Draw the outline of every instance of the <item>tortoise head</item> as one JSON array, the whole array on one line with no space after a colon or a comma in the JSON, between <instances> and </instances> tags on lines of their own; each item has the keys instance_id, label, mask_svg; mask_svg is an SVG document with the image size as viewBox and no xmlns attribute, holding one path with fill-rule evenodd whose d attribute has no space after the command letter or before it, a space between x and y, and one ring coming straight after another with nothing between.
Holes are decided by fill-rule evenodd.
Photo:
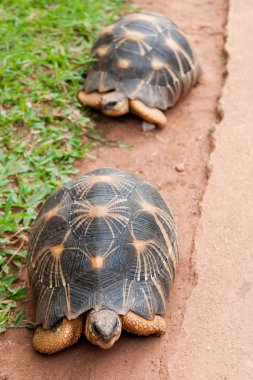
<instances>
[{"instance_id":1,"label":"tortoise head","mask_svg":"<svg viewBox=\"0 0 253 380\"><path fill-rule=\"evenodd\" d=\"M129 112L129 101L127 97L123 92L119 91L114 91L106 94L102 96L101 103L101 110L105 115L112 116L118 116L123 115Z\"/></svg>"},{"instance_id":2,"label":"tortoise head","mask_svg":"<svg viewBox=\"0 0 253 380\"><path fill-rule=\"evenodd\" d=\"M99 311L91 310L88 314L86 320L85 326L85 330L84 332L88 340L93 344L98 346L103 349L107 349L113 346L113 345L119 338L121 334L122 326L120 318L118 314L113 311L107 309L103 309Z\"/></svg>"}]
</instances>

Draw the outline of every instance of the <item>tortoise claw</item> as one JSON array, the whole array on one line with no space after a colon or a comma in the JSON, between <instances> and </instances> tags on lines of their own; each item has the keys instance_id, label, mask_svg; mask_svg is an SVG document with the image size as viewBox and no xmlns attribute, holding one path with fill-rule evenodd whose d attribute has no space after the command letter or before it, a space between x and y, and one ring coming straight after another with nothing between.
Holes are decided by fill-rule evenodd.
<instances>
[{"instance_id":1,"label":"tortoise claw","mask_svg":"<svg viewBox=\"0 0 253 380\"><path fill-rule=\"evenodd\" d=\"M143 132L149 132L155 130L153 129L157 129L156 128L155 124L146 122L147 121L143 121L142 124L142 126L141 127Z\"/></svg>"}]
</instances>

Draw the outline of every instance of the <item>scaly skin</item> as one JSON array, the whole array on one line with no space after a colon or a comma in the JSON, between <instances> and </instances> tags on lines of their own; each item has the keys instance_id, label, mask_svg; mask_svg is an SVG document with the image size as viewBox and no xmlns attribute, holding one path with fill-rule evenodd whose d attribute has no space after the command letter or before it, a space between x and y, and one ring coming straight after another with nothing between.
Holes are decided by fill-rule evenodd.
<instances>
[{"instance_id":1,"label":"scaly skin","mask_svg":"<svg viewBox=\"0 0 253 380\"><path fill-rule=\"evenodd\" d=\"M47 330L40 326L36 329L33 339L33 346L35 350L45 354L52 354L64 349L76 343L79 339L82 333L83 328L83 324L82 317L80 316L77 318L72 320L68 320L64 317L59 325L51 329Z\"/></svg>"},{"instance_id":2,"label":"scaly skin","mask_svg":"<svg viewBox=\"0 0 253 380\"><path fill-rule=\"evenodd\" d=\"M78 91L77 97L80 102L85 105L87 105L93 108L100 109L101 107L101 99L103 94L98 92L93 92L89 94L85 93L84 91L80 91L79 93Z\"/></svg>"},{"instance_id":3,"label":"scaly skin","mask_svg":"<svg viewBox=\"0 0 253 380\"><path fill-rule=\"evenodd\" d=\"M166 332L166 325L165 320L162 316L158 315L155 316L154 320L148 320L130 311L126 315L122 316L121 317L122 324L122 328L130 333L141 336L147 336L153 334L159 335L157 336L164 335Z\"/></svg>"},{"instance_id":4,"label":"scaly skin","mask_svg":"<svg viewBox=\"0 0 253 380\"><path fill-rule=\"evenodd\" d=\"M164 114L163 112L156 108L151 108L147 106L139 100L131 100L130 102L130 106L131 112L137 115L149 123L157 125L160 128L164 128L166 124L167 119Z\"/></svg>"}]
</instances>

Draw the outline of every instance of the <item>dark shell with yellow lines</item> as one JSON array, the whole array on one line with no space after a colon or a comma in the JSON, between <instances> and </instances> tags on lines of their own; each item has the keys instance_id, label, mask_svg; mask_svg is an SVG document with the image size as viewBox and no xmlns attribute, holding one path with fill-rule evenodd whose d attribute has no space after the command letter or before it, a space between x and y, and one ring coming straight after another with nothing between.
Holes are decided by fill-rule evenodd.
<instances>
[{"instance_id":1,"label":"dark shell with yellow lines","mask_svg":"<svg viewBox=\"0 0 253 380\"><path fill-rule=\"evenodd\" d=\"M181 97L187 93L196 82L200 73L200 68L193 51L185 36L175 24L162 15L151 13L140 13L125 16L104 29L96 41L91 51L91 56L94 60L89 67L85 84L85 92L89 93L94 91L105 92L112 90L120 90L126 94L129 99L141 101L149 107L154 107L164 110L174 105Z\"/></svg>"},{"instance_id":2,"label":"dark shell with yellow lines","mask_svg":"<svg viewBox=\"0 0 253 380\"><path fill-rule=\"evenodd\" d=\"M159 193L153 186L124 171L107 168L103 168L86 174L72 181L55 191L46 201L36 220L31 233L28 258L31 287L37 308L36 324L48 329L65 316L69 319L73 319L88 310L106 308L123 315L130 310L148 319L153 319L156 314L164 314L166 307L166 298L173 280L178 257L177 232L171 212Z\"/></svg>"}]
</instances>

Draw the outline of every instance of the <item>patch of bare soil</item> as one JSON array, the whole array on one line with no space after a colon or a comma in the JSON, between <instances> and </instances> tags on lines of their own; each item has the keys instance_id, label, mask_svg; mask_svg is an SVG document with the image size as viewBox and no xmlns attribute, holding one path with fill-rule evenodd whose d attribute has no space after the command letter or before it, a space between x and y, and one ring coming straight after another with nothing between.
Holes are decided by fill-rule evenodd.
<instances>
[{"instance_id":1,"label":"patch of bare soil","mask_svg":"<svg viewBox=\"0 0 253 380\"><path fill-rule=\"evenodd\" d=\"M93 157L77 163L82 173L103 166L109 166L127 170L138 175L156 186L170 205L176 219L179 231L181 259L168 304L167 319L168 332L164 338L151 337L143 338L124 334L112 349L103 351L89 344L83 338L74 346L56 355L50 357L40 355L34 352L31 346L32 332L24 329L10 330L0 337L0 380L59 379L69 380L74 379L91 380L102 379L133 379L137 380L168 379L167 366L177 341L184 315L187 300L197 281L198 276L193 267L191 258L194 242L194 232L200 216L201 202L207 182L207 161L212 148L211 133L218 117L217 106L222 85L225 66L223 50L227 7L225 0L189 0L185 1L169 0L136 0L136 5L145 10L163 13L179 25L192 43L203 69L203 74L199 84L174 108L167 112L168 124L164 130L151 133L142 133L140 120L133 116L128 116L118 120L102 117L96 128L97 133L106 132L109 140L124 140L125 144L130 144L135 147L129 152L116 147L104 146L93 151Z\"/></svg>"}]
</instances>

